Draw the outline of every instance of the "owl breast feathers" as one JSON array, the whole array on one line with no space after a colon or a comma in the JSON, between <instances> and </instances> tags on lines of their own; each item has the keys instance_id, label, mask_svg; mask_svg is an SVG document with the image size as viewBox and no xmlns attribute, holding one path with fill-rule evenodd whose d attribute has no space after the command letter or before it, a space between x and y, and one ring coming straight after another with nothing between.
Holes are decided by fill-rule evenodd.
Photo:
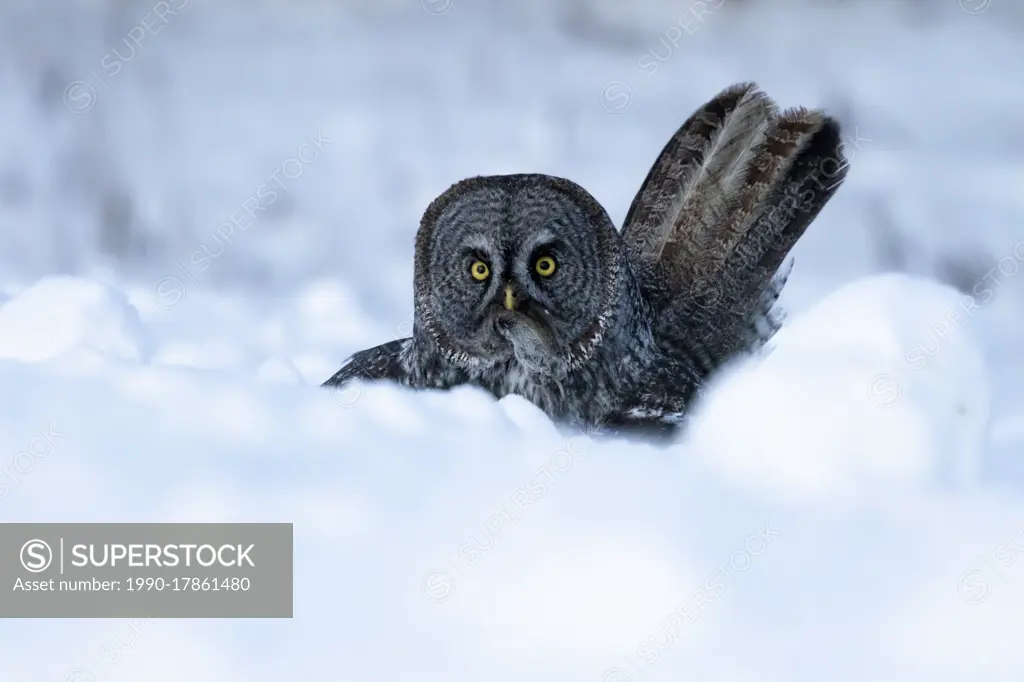
<instances>
[{"instance_id":1,"label":"owl breast feathers","mask_svg":"<svg viewBox=\"0 0 1024 682\"><path fill-rule=\"evenodd\" d=\"M415 245L413 335L356 353L324 386L338 387L351 380L389 380L414 389L446 389L466 384L485 389L498 398L514 393L529 399L559 424L600 433L672 435L713 372L738 354L756 351L777 331L781 318L775 304L789 271L782 266L788 253L846 176L839 123L821 112L799 108L778 112L774 103L751 83L729 87L694 113L669 140L641 185L619 233L601 205L585 189L566 179L538 174L475 177L456 183L430 204L421 221Z\"/></svg>"}]
</instances>

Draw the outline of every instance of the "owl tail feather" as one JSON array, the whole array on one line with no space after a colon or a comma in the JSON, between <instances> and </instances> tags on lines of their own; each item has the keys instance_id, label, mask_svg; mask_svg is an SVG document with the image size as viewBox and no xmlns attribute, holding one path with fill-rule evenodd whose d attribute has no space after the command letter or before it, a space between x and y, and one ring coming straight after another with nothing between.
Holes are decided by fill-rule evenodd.
<instances>
[{"instance_id":1,"label":"owl tail feather","mask_svg":"<svg viewBox=\"0 0 1024 682\"><path fill-rule=\"evenodd\" d=\"M686 260L700 255L714 238L716 226L727 217L728 204L723 199L735 195L743 181L742 173L754 145L763 137L765 129L776 108L774 103L752 83L741 83L726 89L695 112L676 132L664 147L644 181L625 218L622 235L633 256L639 261L648 262Z\"/></svg>"},{"instance_id":2,"label":"owl tail feather","mask_svg":"<svg viewBox=\"0 0 1024 682\"><path fill-rule=\"evenodd\" d=\"M658 298L664 302L657 314L661 337L691 355L697 354L709 372L736 353L758 347L774 334L781 323L781 314L774 306L790 272L782 266L790 251L845 178L847 168L838 121L820 111L796 108L777 113L776 105L753 84L743 83L726 89L694 113L665 146L630 207L621 235L638 266L656 271L662 290Z\"/></svg>"}]
</instances>

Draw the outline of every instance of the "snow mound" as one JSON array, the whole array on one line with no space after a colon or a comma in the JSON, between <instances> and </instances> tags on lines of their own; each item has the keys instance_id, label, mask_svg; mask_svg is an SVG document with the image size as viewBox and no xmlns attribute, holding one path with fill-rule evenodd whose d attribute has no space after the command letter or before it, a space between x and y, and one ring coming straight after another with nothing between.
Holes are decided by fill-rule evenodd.
<instances>
[{"instance_id":1,"label":"snow mound","mask_svg":"<svg viewBox=\"0 0 1024 682\"><path fill-rule=\"evenodd\" d=\"M979 450L985 390L971 339L949 330L926 364L900 375L892 363L904 360L958 297L945 288L916 279L867 279L835 293L781 332L774 352L761 362L744 362L717 383L702 406L691 438L669 448L558 432L538 408L516 396L497 401L477 388L414 392L393 385L356 383L334 392L300 380L302 347L283 345L260 365L249 357L226 372L232 346L246 348L262 315L232 315L237 341L225 336L224 345L179 345L178 317L143 319L156 347L190 365L124 363L118 356L88 375L48 372L38 363L0 362L0 473L0 513L5 521L289 521L295 523L295 618L286 622L242 620L205 621L186 631L158 620L116 669L126 679L317 679L341 666L349 679L640 681L647 679L759 680L800 663L791 680L964 679L978 650L998 658L1003 672L1024 670L1024 660L1007 633L1020 631L1019 569L1008 549L1024 505L1018 490L932 489L943 453ZM0 626L0 678L65 679L110 637L109 622L76 621L56 632L53 620ZM83 320L65 350L107 349L111 315L98 305L73 308ZM901 377L899 399L886 408L871 402L871 379L883 372ZM205 338L224 309L182 309ZM42 282L9 303L51 305ZM936 664L933 642L963 636ZM62 287L72 299L97 285L72 281ZM861 504L822 504L840 493L856 493ZM850 641L862 648L854 670L842 652ZM819 651L808 663L796 652Z\"/></svg>"},{"instance_id":2,"label":"snow mound","mask_svg":"<svg viewBox=\"0 0 1024 682\"><path fill-rule=\"evenodd\" d=\"M778 333L768 357L748 359L725 371L696 411L691 444L709 466L738 481L787 496L846 499L862 494L876 494L878 484L909 488L923 484L964 484L974 480L985 448L989 413L988 386L983 358L969 328L979 306L954 289L928 280L894 274L865 279L842 287Z\"/></svg>"},{"instance_id":3,"label":"snow mound","mask_svg":"<svg viewBox=\"0 0 1024 682\"><path fill-rule=\"evenodd\" d=\"M94 280L67 276L52 276L44 278L4 303L0 310L0 358L35 363L72 357L113 359L134 362L144 361L147 356L145 334L138 313L121 291Z\"/></svg>"},{"instance_id":4,"label":"snow mound","mask_svg":"<svg viewBox=\"0 0 1024 682\"><path fill-rule=\"evenodd\" d=\"M260 382L267 383L304 383L303 377L301 373L289 359L275 356L262 363L257 370L257 378Z\"/></svg>"},{"instance_id":5,"label":"snow mound","mask_svg":"<svg viewBox=\"0 0 1024 682\"><path fill-rule=\"evenodd\" d=\"M177 341L163 343L154 353L151 361L155 364L189 367L204 369L216 369L242 371L253 364L244 349L238 344L217 337L197 342Z\"/></svg>"}]
</instances>

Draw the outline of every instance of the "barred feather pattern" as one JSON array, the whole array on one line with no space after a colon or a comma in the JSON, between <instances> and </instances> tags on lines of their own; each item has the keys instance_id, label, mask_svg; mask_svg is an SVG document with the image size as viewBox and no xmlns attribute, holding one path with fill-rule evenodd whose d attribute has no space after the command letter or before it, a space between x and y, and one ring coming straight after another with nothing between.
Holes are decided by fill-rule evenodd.
<instances>
[{"instance_id":1,"label":"barred feather pattern","mask_svg":"<svg viewBox=\"0 0 1024 682\"><path fill-rule=\"evenodd\" d=\"M762 137L775 107L774 103L751 82L729 87L695 112L669 140L645 179L626 216L622 232L623 238L636 262L670 262L678 265L667 274L673 291L682 291L698 284L698 273L711 245L717 241L717 226L728 219L731 208L729 200L744 183L743 172L753 147Z\"/></svg>"},{"instance_id":2,"label":"barred feather pattern","mask_svg":"<svg viewBox=\"0 0 1024 682\"><path fill-rule=\"evenodd\" d=\"M782 269L786 256L844 179L846 168L838 122L819 111L797 108L777 114L777 107L751 83L730 87L696 112L673 137L643 184L627 216L622 233L639 267L647 267L653 274L646 280L650 298L660 303L656 306L656 336L669 351L691 358L706 377L735 355L759 349L779 329L784 314L775 305L790 272Z\"/></svg>"}]
</instances>

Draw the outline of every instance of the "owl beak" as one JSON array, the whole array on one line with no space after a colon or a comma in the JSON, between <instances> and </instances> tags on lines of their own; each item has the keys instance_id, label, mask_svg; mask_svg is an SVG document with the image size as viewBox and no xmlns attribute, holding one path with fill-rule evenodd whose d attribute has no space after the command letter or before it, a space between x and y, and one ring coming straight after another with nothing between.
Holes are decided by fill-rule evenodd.
<instances>
[{"instance_id":1,"label":"owl beak","mask_svg":"<svg viewBox=\"0 0 1024 682\"><path fill-rule=\"evenodd\" d=\"M504 291L503 304L506 310L513 311L516 307L516 301L514 289L511 284L506 284Z\"/></svg>"}]
</instances>

